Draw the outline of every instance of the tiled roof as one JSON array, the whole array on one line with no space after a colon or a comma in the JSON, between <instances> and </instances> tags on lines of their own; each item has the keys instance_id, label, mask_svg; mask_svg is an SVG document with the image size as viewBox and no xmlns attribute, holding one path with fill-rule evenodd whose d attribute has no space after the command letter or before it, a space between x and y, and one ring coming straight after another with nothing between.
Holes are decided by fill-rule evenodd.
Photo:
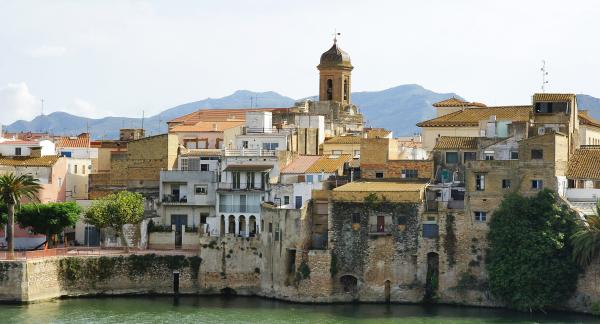
<instances>
[{"instance_id":1,"label":"tiled roof","mask_svg":"<svg viewBox=\"0 0 600 324\"><path fill-rule=\"evenodd\" d=\"M12 140L8 140L10 141L6 141L0 142L0 145L24 145L35 146L39 146L39 142L32 141Z\"/></svg>"},{"instance_id":2,"label":"tiled roof","mask_svg":"<svg viewBox=\"0 0 600 324\"><path fill-rule=\"evenodd\" d=\"M223 154L223 150L221 149L183 149L182 153L179 155L185 157L194 156L211 157L215 157L222 156Z\"/></svg>"},{"instance_id":3,"label":"tiled roof","mask_svg":"<svg viewBox=\"0 0 600 324\"><path fill-rule=\"evenodd\" d=\"M568 94L548 93L537 93L533 95L533 101L569 101L575 98L576 94Z\"/></svg>"},{"instance_id":4,"label":"tiled roof","mask_svg":"<svg viewBox=\"0 0 600 324\"><path fill-rule=\"evenodd\" d=\"M571 179L589 179L600 180L600 147L598 148L589 148L576 150L569 160L568 165L567 177Z\"/></svg>"},{"instance_id":5,"label":"tiled roof","mask_svg":"<svg viewBox=\"0 0 600 324\"><path fill-rule=\"evenodd\" d=\"M59 157L57 156L44 156L40 157L0 157L0 165L9 166L16 166L37 167L52 166L58 161Z\"/></svg>"},{"instance_id":6,"label":"tiled roof","mask_svg":"<svg viewBox=\"0 0 600 324\"><path fill-rule=\"evenodd\" d=\"M589 115L587 111L580 111L578 115L579 119L579 124L582 125L588 125L598 127L600 128L600 121L597 120L590 116Z\"/></svg>"},{"instance_id":7,"label":"tiled roof","mask_svg":"<svg viewBox=\"0 0 600 324\"><path fill-rule=\"evenodd\" d=\"M434 105L431 106L438 107L486 107L486 105L482 103L474 102L470 102L457 98L453 97L448 99L432 104Z\"/></svg>"},{"instance_id":8,"label":"tiled roof","mask_svg":"<svg viewBox=\"0 0 600 324\"><path fill-rule=\"evenodd\" d=\"M239 120L237 121L213 121L209 122L205 121L200 121L193 125L189 125L185 124L176 126L169 130L169 132L222 132L225 130L244 125L245 121Z\"/></svg>"},{"instance_id":9,"label":"tiled roof","mask_svg":"<svg viewBox=\"0 0 600 324\"><path fill-rule=\"evenodd\" d=\"M508 120L521 122L525 122L529 120L532 109L532 106L502 106L482 108L474 108L466 109L448 114L429 120L415 124L420 127L453 127L468 126L475 127L479 125L479 121L487 120L492 116L496 116L497 120Z\"/></svg>"},{"instance_id":10,"label":"tiled roof","mask_svg":"<svg viewBox=\"0 0 600 324\"><path fill-rule=\"evenodd\" d=\"M442 136L437 139L437 142L434 148L435 150L458 149L478 149L478 137L469 137L447 136Z\"/></svg>"},{"instance_id":11,"label":"tiled roof","mask_svg":"<svg viewBox=\"0 0 600 324\"><path fill-rule=\"evenodd\" d=\"M239 109L201 109L186 115L171 120L167 123L182 123L188 125L193 125L200 121L225 121L232 120L245 121L245 113L251 111L287 111L289 108L256 108L252 109L246 108L241 108Z\"/></svg>"},{"instance_id":12,"label":"tiled roof","mask_svg":"<svg viewBox=\"0 0 600 324\"><path fill-rule=\"evenodd\" d=\"M326 144L360 144L361 142L361 137L357 136L338 136L329 139L324 142Z\"/></svg>"},{"instance_id":13,"label":"tiled roof","mask_svg":"<svg viewBox=\"0 0 600 324\"><path fill-rule=\"evenodd\" d=\"M391 134L391 131L381 128L377 129L373 129L367 130L367 138L385 138Z\"/></svg>"},{"instance_id":14,"label":"tiled roof","mask_svg":"<svg viewBox=\"0 0 600 324\"><path fill-rule=\"evenodd\" d=\"M321 158L321 156L299 156L281 170L281 173L287 174L305 173L308 168Z\"/></svg>"},{"instance_id":15,"label":"tiled roof","mask_svg":"<svg viewBox=\"0 0 600 324\"><path fill-rule=\"evenodd\" d=\"M89 134L85 133L81 134L76 137L63 137L59 139L56 143L56 147L59 148L85 148L90 147L90 139Z\"/></svg>"},{"instance_id":16,"label":"tiled roof","mask_svg":"<svg viewBox=\"0 0 600 324\"><path fill-rule=\"evenodd\" d=\"M407 192L420 191L424 189L427 183L401 182L352 182L333 189L333 191L342 192Z\"/></svg>"},{"instance_id":17,"label":"tiled roof","mask_svg":"<svg viewBox=\"0 0 600 324\"><path fill-rule=\"evenodd\" d=\"M348 162L353 158L349 155L341 155L336 157L322 156L307 169L305 173L312 173L325 172L330 173L338 171L342 166L343 168L344 163Z\"/></svg>"}]
</instances>

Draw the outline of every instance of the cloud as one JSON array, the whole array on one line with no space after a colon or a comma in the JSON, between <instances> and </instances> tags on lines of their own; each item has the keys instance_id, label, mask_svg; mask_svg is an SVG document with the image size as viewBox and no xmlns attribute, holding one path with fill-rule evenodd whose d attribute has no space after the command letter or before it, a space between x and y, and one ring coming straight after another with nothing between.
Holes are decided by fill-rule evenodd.
<instances>
[{"instance_id":1,"label":"cloud","mask_svg":"<svg viewBox=\"0 0 600 324\"><path fill-rule=\"evenodd\" d=\"M45 45L28 51L28 55L34 58L53 57L58 57L62 56L66 53L67 49L65 47L59 46L53 46Z\"/></svg>"},{"instance_id":2,"label":"cloud","mask_svg":"<svg viewBox=\"0 0 600 324\"><path fill-rule=\"evenodd\" d=\"M104 117L110 113L105 110L97 108L96 106L89 102L83 99L79 98L75 98L63 111L74 115L91 118L95 118Z\"/></svg>"},{"instance_id":3,"label":"cloud","mask_svg":"<svg viewBox=\"0 0 600 324\"><path fill-rule=\"evenodd\" d=\"M30 119L41 112L41 103L29 90L28 85L24 82L19 83L11 83L6 86L0 88L0 123L4 124L8 124L20 119Z\"/></svg>"}]
</instances>

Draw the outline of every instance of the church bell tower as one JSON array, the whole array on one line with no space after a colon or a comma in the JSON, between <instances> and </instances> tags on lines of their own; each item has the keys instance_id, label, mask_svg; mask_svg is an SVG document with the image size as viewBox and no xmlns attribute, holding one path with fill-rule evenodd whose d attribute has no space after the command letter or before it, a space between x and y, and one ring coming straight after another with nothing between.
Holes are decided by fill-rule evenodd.
<instances>
[{"instance_id":1,"label":"church bell tower","mask_svg":"<svg viewBox=\"0 0 600 324\"><path fill-rule=\"evenodd\" d=\"M327 101L340 102L343 106L351 104L351 72L353 68L348 54L339 48L336 37L332 47L321 55L320 63L317 67L319 71L320 78L319 87L319 101Z\"/></svg>"}]
</instances>

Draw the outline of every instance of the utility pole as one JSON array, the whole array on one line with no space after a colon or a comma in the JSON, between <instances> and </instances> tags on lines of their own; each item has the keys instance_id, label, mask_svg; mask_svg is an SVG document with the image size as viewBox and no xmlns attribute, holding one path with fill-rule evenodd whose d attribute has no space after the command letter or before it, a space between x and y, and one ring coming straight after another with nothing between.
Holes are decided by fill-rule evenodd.
<instances>
[{"instance_id":1,"label":"utility pole","mask_svg":"<svg viewBox=\"0 0 600 324\"><path fill-rule=\"evenodd\" d=\"M546 61L544 60L542 60L542 65L541 69L542 75L542 83L541 87L542 93L545 93L545 89L546 83L547 85L549 81L547 79L548 74L546 66Z\"/></svg>"}]
</instances>

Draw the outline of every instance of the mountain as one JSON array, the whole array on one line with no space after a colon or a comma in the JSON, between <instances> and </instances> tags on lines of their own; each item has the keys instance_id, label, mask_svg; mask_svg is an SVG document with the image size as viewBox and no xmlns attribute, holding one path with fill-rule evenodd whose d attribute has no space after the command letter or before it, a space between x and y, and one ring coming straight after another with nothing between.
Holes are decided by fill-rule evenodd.
<instances>
[{"instance_id":1,"label":"mountain","mask_svg":"<svg viewBox=\"0 0 600 324\"><path fill-rule=\"evenodd\" d=\"M437 93L415 84L407 84L380 91L369 91L352 93L352 102L357 105L365 117L367 126L382 127L393 130L395 135L408 135L418 131L417 122L435 117L435 109L431 104L452 97L462 98L454 93ZM62 112L56 112L48 115L39 116L30 121L18 121L8 126L6 130L11 132L28 131L48 131L54 134L68 134L75 135L79 133L89 131L95 139L111 139L118 138L120 128L141 127L142 122L141 118L110 117L95 119L80 117ZM253 106L262 108L291 107L296 100L273 92L254 92L246 90L239 90L231 95L220 98L209 98L202 100L183 104L166 110L157 115L144 119L144 127L148 135L154 135L166 131L166 121L192 112L200 108L236 108ZM584 94L577 95L578 105L581 109L588 109L593 117L600 119L600 99Z\"/></svg>"}]
</instances>

